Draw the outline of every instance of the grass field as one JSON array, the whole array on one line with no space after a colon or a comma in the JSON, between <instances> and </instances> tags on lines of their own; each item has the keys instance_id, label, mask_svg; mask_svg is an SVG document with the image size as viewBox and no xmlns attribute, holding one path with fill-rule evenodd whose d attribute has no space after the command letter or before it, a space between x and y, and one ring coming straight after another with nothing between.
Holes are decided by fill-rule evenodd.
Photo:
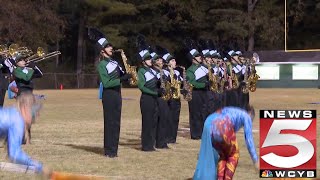
<instances>
[{"instance_id":1,"label":"grass field","mask_svg":"<svg viewBox=\"0 0 320 180\"><path fill-rule=\"evenodd\" d=\"M180 129L177 144L171 145L169 150L159 150L155 152L144 152L140 151L141 116L139 102L141 92L136 89L123 89L122 92L123 99L120 142L118 158L112 159L103 157L103 117L101 101L97 98L98 94L98 89L90 89L88 90L45 90L35 91L36 94L43 94L47 97L44 103L44 108L41 113L41 116L32 128L32 144L28 146L23 146L24 150L35 159L41 161L46 165L57 171L100 176L106 179L187 179L192 177L194 172L197 161L197 156L199 149L200 141L191 140L187 131L184 129L188 127L188 106L186 101L182 101L182 107L179 127ZM255 93L251 93L251 103L256 107L256 117L254 121L254 129L258 129L259 125L259 109L316 109L320 113L320 105L307 104L313 102L320 102L320 91L317 89L258 89ZM254 168L244 142L243 133L239 132L237 135L240 147L240 158L234 179L238 180L258 179L258 172ZM31 175L17 174L5 172L0 172L0 179L38 179L39 177ZM3 148L0 148L0 160L5 161L6 156ZM255 133L255 143L258 148L259 134ZM11 105L15 101L6 99L5 104L7 106ZM319 168L319 152L317 164Z\"/></svg>"}]
</instances>

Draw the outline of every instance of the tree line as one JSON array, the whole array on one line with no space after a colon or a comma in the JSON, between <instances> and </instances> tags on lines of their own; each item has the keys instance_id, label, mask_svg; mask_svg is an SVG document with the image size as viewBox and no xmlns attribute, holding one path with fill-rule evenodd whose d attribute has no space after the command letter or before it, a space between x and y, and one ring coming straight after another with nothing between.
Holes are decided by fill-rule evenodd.
<instances>
[{"instance_id":1,"label":"tree line","mask_svg":"<svg viewBox=\"0 0 320 180\"><path fill-rule=\"evenodd\" d=\"M54 72L95 73L96 53L93 45L87 41L86 27L96 27L106 34L107 38L115 47L124 49L131 64L137 64L137 56L136 38L138 34L143 34L150 45L160 45L166 48L178 57L177 61L182 65L186 63L181 53L184 39L189 37L195 40L200 39L211 39L217 44L221 44L231 40L237 43L240 49L244 51L261 50L284 50L284 30L285 17L283 0L226 0L222 1L210 0L155 0L151 1L147 0L12 0L8 1L0 0L0 44L17 43L21 46L28 46L35 51L38 46L44 47L47 51L60 50L63 54L54 60L49 60L41 63L46 72ZM319 16L320 0L287 0L287 30L288 48L307 48L319 45L319 36L314 29L319 29ZM299 35L306 30L311 36Z\"/></svg>"}]
</instances>

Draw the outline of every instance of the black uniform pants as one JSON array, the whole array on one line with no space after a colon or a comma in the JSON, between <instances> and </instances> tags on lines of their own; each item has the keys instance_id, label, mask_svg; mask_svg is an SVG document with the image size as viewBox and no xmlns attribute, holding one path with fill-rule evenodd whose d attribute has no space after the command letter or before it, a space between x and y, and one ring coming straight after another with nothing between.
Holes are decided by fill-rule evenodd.
<instances>
[{"instance_id":1,"label":"black uniform pants","mask_svg":"<svg viewBox=\"0 0 320 180\"><path fill-rule=\"evenodd\" d=\"M239 103L238 90L239 89L230 89L232 90L227 90L226 93L226 104L224 105L229 106L240 107Z\"/></svg>"},{"instance_id":2,"label":"black uniform pants","mask_svg":"<svg viewBox=\"0 0 320 180\"><path fill-rule=\"evenodd\" d=\"M249 104L249 92L246 94L242 92L242 87L244 87L244 85L241 85L238 90L239 98L239 103L241 108L246 109Z\"/></svg>"},{"instance_id":3,"label":"black uniform pants","mask_svg":"<svg viewBox=\"0 0 320 180\"><path fill-rule=\"evenodd\" d=\"M170 111L170 117L171 115L169 126L171 128L168 128L169 132L168 131L169 136L168 141L170 143L174 143L176 142L177 134L179 123L180 114L181 106L181 100L179 99L172 99L168 101L168 103Z\"/></svg>"},{"instance_id":4,"label":"black uniform pants","mask_svg":"<svg viewBox=\"0 0 320 180\"><path fill-rule=\"evenodd\" d=\"M118 88L112 89L108 89L104 88L103 93L102 99L104 115L104 144L105 154L108 155L117 155L118 149L120 130L121 116L122 100L121 95L121 91L120 87Z\"/></svg>"},{"instance_id":5,"label":"black uniform pants","mask_svg":"<svg viewBox=\"0 0 320 180\"><path fill-rule=\"evenodd\" d=\"M214 112L215 110L216 95L217 93L211 91L207 91L207 97L208 95L207 102L207 116Z\"/></svg>"},{"instance_id":6,"label":"black uniform pants","mask_svg":"<svg viewBox=\"0 0 320 180\"><path fill-rule=\"evenodd\" d=\"M210 91L206 92L208 93L208 101L207 106L208 110L206 111L208 111L208 115L206 116L208 116L216 111L220 108L225 105L224 103L225 98L225 94L223 93L219 93L221 94L214 92Z\"/></svg>"},{"instance_id":7,"label":"black uniform pants","mask_svg":"<svg viewBox=\"0 0 320 180\"><path fill-rule=\"evenodd\" d=\"M163 100L161 97L158 97L157 102L158 100L159 112L158 120L157 124L156 141L156 148L162 148L167 147L167 144L169 136L169 131L168 131L171 127L170 128L171 123L171 119L170 112L169 108L168 101Z\"/></svg>"},{"instance_id":8,"label":"black uniform pants","mask_svg":"<svg viewBox=\"0 0 320 180\"><path fill-rule=\"evenodd\" d=\"M145 151L149 151L154 150L156 135L158 116L158 106L157 97L142 93L140 100L140 106L142 117L142 125L141 138L142 150Z\"/></svg>"},{"instance_id":9,"label":"black uniform pants","mask_svg":"<svg viewBox=\"0 0 320 180\"><path fill-rule=\"evenodd\" d=\"M5 96L6 92L6 89L0 89L0 107L3 107L4 103Z\"/></svg>"},{"instance_id":10,"label":"black uniform pants","mask_svg":"<svg viewBox=\"0 0 320 180\"><path fill-rule=\"evenodd\" d=\"M208 113L207 110L208 109L206 104L207 100L207 91L205 90L200 90L194 89L192 92L192 100L188 102L189 106L189 119L190 129L191 139L201 139L202 132L205 119L206 119Z\"/></svg>"}]
</instances>

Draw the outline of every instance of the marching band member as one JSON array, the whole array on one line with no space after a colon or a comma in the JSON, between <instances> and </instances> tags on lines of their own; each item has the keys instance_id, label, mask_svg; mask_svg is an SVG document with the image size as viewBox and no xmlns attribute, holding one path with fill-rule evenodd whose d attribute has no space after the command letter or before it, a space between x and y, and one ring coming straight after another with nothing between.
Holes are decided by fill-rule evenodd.
<instances>
[{"instance_id":1,"label":"marching band member","mask_svg":"<svg viewBox=\"0 0 320 180\"><path fill-rule=\"evenodd\" d=\"M169 148L167 144L168 140L168 129L170 129L170 124L171 120L169 107L168 104L168 100L163 99L162 96L157 98L158 105L159 109L158 120L156 138L156 148L161 149L165 149ZM152 69L153 73L157 76L161 88L161 78L163 79L163 83L165 83L169 81L169 73L170 72L165 69L164 70L164 65L162 57L155 53L151 53L152 59L152 65L153 63ZM160 72L162 69L163 73L162 78Z\"/></svg>"},{"instance_id":2,"label":"marching band member","mask_svg":"<svg viewBox=\"0 0 320 180\"><path fill-rule=\"evenodd\" d=\"M95 42L101 59L97 67L97 68L103 87L102 101L104 114L104 144L105 156L110 158L114 158L118 156L118 148L120 132L121 116L122 101L121 92L121 82L126 81L131 77L130 75L125 73L119 65L118 62L112 59L113 53L113 46L99 30L92 28L90 28L88 32L89 38Z\"/></svg>"},{"instance_id":3,"label":"marching band member","mask_svg":"<svg viewBox=\"0 0 320 180\"><path fill-rule=\"evenodd\" d=\"M1 57L0 58L0 108L3 107L4 103L5 93L6 95L6 90L8 86L9 83L7 78L5 76L6 73L8 73L8 69L9 70L5 64L4 65L5 59Z\"/></svg>"},{"instance_id":4,"label":"marching band member","mask_svg":"<svg viewBox=\"0 0 320 180\"><path fill-rule=\"evenodd\" d=\"M33 93L34 86L32 80L35 78L41 78L43 75L42 71L32 62L30 62L28 66L26 66L27 64L25 57L24 57L21 55L17 55L16 59L15 57L15 62L17 66L18 67L14 68L13 73L18 89L17 97L18 96L22 94L20 93L23 93L28 92Z\"/></svg>"},{"instance_id":5,"label":"marching band member","mask_svg":"<svg viewBox=\"0 0 320 180\"><path fill-rule=\"evenodd\" d=\"M217 53L213 53L213 59L217 64L217 68L216 66L215 73L216 71L219 78L219 93L217 93L218 98L216 99L219 100L223 103L224 106L226 103L226 91L230 89L230 84L228 80L229 76L228 78L226 63L226 58L222 57L219 51L215 52ZM217 109L217 107L214 108Z\"/></svg>"},{"instance_id":6,"label":"marching band member","mask_svg":"<svg viewBox=\"0 0 320 180\"><path fill-rule=\"evenodd\" d=\"M242 68L242 73L241 80L243 81L242 86L243 86L247 83L243 82L246 80L244 78L247 74L247 78L248 78L254 74L256 73L255 69L253 68L255 63L259 62L259 57L257 53L253 53L252 57L250 57L247 60L251 61L251 60L253 61L248 63L249 67L247 69L246 65L246 59L244 58L241 52L242 51L237 51L238 55L239 53L239 58L243 65ZM241 106L245 110L250 103L250 91L247 92L249 93L243 93L241 88L241 94L240 98ZM251 81L250 83L252 83Z\"/></svg>"},{"instance_id":7,"label":"marching band member","mask_svg":"<svg viewBox=\"0 0 320 180\"><path fill-rule=\"evenodd\" d=\"M216 92L214 93L214 97L213 101L216 102L223 102L223 99L224 101L222 94L223 96L224 86L224 81L223 83L222 81L223 85L221 83L221 81L224 77L225 74L224 73L223 63L221 59L221 55L216 51L218 50L210 50L210 53L212 60L213 63L212 64L213 74L217 77L218 85L218 92ZM217 106L214 102L212 110L210 107L209 111L209 115L217 110ZM221 85L222 87L223 86L222 90L221 89Z\"/></svg>"},{"instance_id":8,"label":"marching band member","mask_svg":"<svg viewBox=\"0 0 320 180\"><path fill-rule=\"evenodd\" d=\"M225 52L225 56L227 59L227 70L229 77L229 79L233 77L236 79L232 79L232 83L235 83L235 81L238 81L238 76L237 74L242 70L240 65L238 65L234 58L236 55L237 54L233 51L235 50L229 50L226 54ZM238 87L232 87L231 89L226 91L226 106L232 106L239 107L239 100L238 91Z\"/></svg>"},{"instance_id":9,"label":"marching band member","mask_svg":"<svg viewBox=\"0 0 320 180\"><path fill-rule=\"evenodd\" d=\"M236 51L237 54L239 58L238 58L242 66L242 69L239 78L240 85L238 90L239 98L240 107L244 109L249 105L249 92L244 94L242 90L245 85L246 85L244 77L246 72L249 78L250 72L250 65L248 68L248 72L245 71L247 70L246 66L246 63L241 51Z\"/></svg>"},{"instance_id":10,"label":"marching band member","mask_svg":"<svg viewBox=\"0 0 320 180\"><path fill-rule=\"evenodd\" d=\"M158 97L162 95L164 90L158 87L158 79L156 75L151 68L152 68L152 63L151 56L148 50L148 47L145 47L144 42L140 40L140 50L139 54L142 62L142 66L138 69L138 87L142 93L140 100L140 106L142 118L142 126L141 137L142 151L155 151L155 148L157 125L159 113L159 106L157 101Z\"/></svg>"},{"instance_id":11,"label":"marching band member","mask_svg":"<svg viewBox=\"0 0 320 180\"><path fill-rule=\"evenodd\" d=\"M202 63L202 58L200 53L193 46L192 48L192 42L189 46L188 59L193 63L187 70L187 79L193 86L192 96L192 100L188 102L189 108L189 116L190 130L191 138L196 140L201 139L201 136L204 122L206 118L207 114L207 108L206 104L207 100L207 90L209 86L208 77L207 75L208 71L205 67L201 65Z\"/></svg>"},{"instance_id":12,"label":"marching band member","mask_svg":"<svg viewBox=\"0 0 320 180\"><path fill-rule=\"evenodd\" d=\"M202 49L201 53L204 58L203 61L203 65L207 70L208 72L208 77L213 76L215 75L214 66L213 60L210 51L213 47L213 43L209 41L206 41L201 39L199 43L201 45ZM209 86L209 88L207 91L207 103L206 101L207 107L207 115L208 115L215 111L214 110L215 104L216 92L211 91ZM211 83L215 83L214 82L210 82L210 83L210 85L212 85ZM210 73L212 74L209 75L209 72ZM210 81L210 78L209 80Z\"/></svg>"},{"instance_id":13,"label":"marching band member","mask_svg":"<svg viewBox=\"0 0 320 180\"><path fill-rule=\"evenodd\" d=\"M171 98L168 100L168 104L170 111L170 122L168 126L168 131L169 129L168 136L168 143L176 143L178 129L179 123L180 114L181 106L181 100L179 96L178 99ZM183 80L180 73L177 69L176 71L177 64L176 66L176 60L174 56L172 56L168 51L167 53L162 56L164 57L162 57L167 64L169 71L173 71L173 77L171 77L171 72L170 75L170 80L173 79L180 83L179 87L180 85L180 88ZM186 90L181 89L179 93L183 94L187 93ZM176 91L176 89L171 89L174 91Z\"/></svg>"},{"instance_id":14,"label":"marching band member","mask_svg":"<svg viewBox=\"0 0 320 180\"><path fill-rule=\"evenodd\" d=\"M29 63L28 67L26 66L27 64L25 57L19 54L14 58L16 66L13 70L13 73L14 77L17 87L18 91L17 93L17 97L24 93L33 93L34 86L33 83L33 79L36 78L40 78L44 75L43 74L39 68L32 62ZM27 126L27 130L25 138L24 136L23 144L30 144L31 142L31 126Z\"/></svg>"}]
</instances>

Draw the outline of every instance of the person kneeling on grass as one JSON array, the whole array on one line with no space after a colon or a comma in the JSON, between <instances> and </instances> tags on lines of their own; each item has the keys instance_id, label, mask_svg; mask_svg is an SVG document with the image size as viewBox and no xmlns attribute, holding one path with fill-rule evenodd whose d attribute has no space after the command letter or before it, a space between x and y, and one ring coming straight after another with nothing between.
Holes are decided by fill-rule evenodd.
<instances>
[{"instance_id":1,"label":"person kneeling on grass","mask_svg":"<svg viewBox=\"0 0 320 180\"><path fill-rule=\"evenodd\" d=\"M36 101L35 97L30 93L23 93L17 97L17 101L16 105L11 107L7 107L0 109L0 138L6 139L7 143L8 157L13 163L25 165L31 168L28 169L34 169L36 172L41 174L48 178L51 176L52 172L48 169L43 167L41 163L31 159L21 148L23 138L25 131L25 126L30 127L33 121L38 114L40 109L41 105L40 103Z\"/></svg>"},{"instance_id":2,"label":"person kneeling on grass","mask_svg":"<svg viewBox=\"0 0 320 180\"><path fill-rule=\"evenodd\" d=\"M232 179L236 169L239 157L239 149L236 137L236 132L238 132L240 128L244 127L244 133L246 145L255 166L258 170L258 157L255 149L252 131L252 121L254 117L254 110L252 106L248 106L247 111L236 107L226 107L222 108L222 104L218 110L214 113L208 116L205 122L203 131L199 157L193 179L196 180L208 180L206 179L215 180L227 180Z\"/></svg>"}]
</instances>

